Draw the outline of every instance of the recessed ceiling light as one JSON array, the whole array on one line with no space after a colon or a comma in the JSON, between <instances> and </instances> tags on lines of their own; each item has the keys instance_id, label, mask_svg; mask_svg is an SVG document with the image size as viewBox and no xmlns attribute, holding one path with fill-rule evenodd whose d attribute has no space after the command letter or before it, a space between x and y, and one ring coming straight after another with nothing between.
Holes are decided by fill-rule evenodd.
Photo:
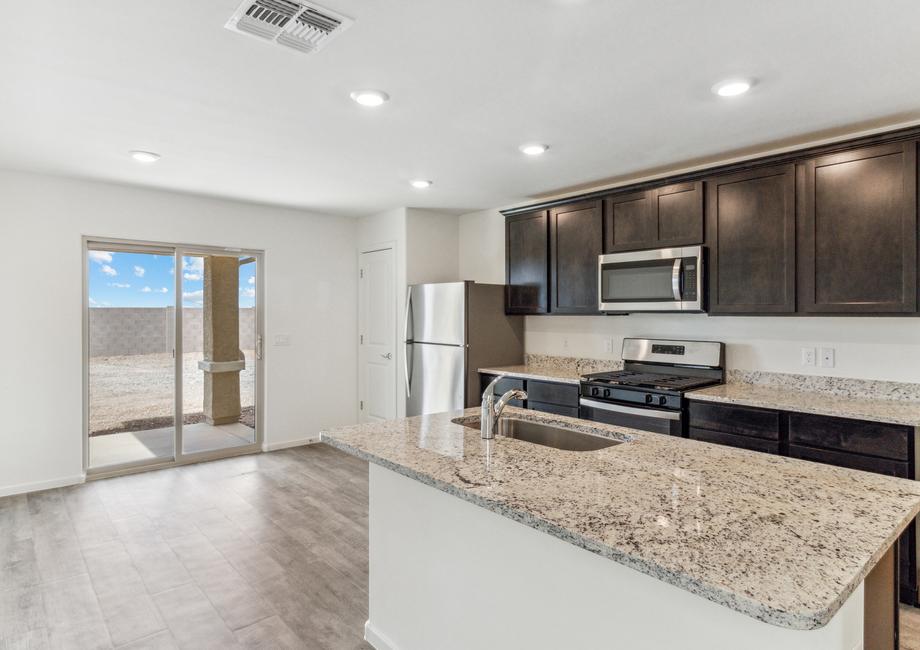
<instances>
[{"instance_id":1,"label":"recessed ceiling light","mask_svg":"<svg viewBox=\"0 0 920 650\"><path fill-rule=\"evenodd\" d=\"M137 150L133 150L129 152L131 156L135 161L143 163L153 163L160 159L160 154L148 151Z\"/></svg>"},{"instance_id":2,"label":"recessed ceiling light","mask_svg":"<svg viewBox=\"0 0 920 650\"><path fill-rule=\"evenodd\" d=\"M712 88L712 92L723 97L731 97L740 95L746 93L751 87L751 82L743 79L731 79L716 83Z\"/></svg>"},{"instance_id":3,"label":"recessed ceiling light","mask_svg":"<svg viewBox=\"0 0 920 650\"><path fill-rule=\"evenodd\" d=\"M536 156L540 155L544 153L549 149L548 145L540 144L526 144L519 147L520 151L529 156Z\"/></svg>"},{"instance_id":4,"label":"recessed ceiling light","mask_svg":"<svg viewBox=\"0 0 920 650\"><path fill-rule=\"evenodd\" d=\"M410 181L411 186L417 189L425 189L429 187L433 184L432 181L428 180L421 179L418 179Z\"/></svg>"},{"instance_id":5,"label":"recessed ceiling light","mask_svg":"<svg viewBox=\"0 0 920 650\"><path fill-rule=\"evenodd\" d=\"M363 106L368 107L376 107L380 106L389 100L389 95L383 91L375 90L358 90L353 92L349 95L354 101Z\"/></svg>"}]
</instances>

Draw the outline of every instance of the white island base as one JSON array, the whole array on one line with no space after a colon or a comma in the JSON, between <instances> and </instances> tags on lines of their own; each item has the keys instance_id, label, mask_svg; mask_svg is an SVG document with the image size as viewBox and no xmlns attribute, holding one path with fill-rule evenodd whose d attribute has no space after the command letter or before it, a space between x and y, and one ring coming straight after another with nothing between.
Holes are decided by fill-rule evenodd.
<instances>
[{"instance_id":1,"label":"white island base","mask_svg":"<svg viewBox=\"0 0 920 650\"><path fill-rule=\"evenodd\" d=\"M375 464L370 464L369 560L369 615L364 637L376 650L601 650L605 649L704 650L726 649L765 650L856 650L864 646L864 584L860 585L826 626L809 632L770 625L669 584Z\"/></svg>"}]
</instances>

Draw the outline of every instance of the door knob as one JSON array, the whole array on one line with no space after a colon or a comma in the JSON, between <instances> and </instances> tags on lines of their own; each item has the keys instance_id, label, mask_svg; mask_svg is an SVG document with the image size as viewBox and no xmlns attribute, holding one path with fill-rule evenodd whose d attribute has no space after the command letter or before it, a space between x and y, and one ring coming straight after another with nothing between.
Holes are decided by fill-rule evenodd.
<instances>
[{"instance_id":1,"label":"door knob","mask_svg":"<svg viewBox=\"0 0 920 650\"><path fill-rule=\"evenodd\" d=\"M385 354L381 354L381 358L382 357L386 359L392 359L392 353L387 353Z\"/></svg>"}]
</instances>

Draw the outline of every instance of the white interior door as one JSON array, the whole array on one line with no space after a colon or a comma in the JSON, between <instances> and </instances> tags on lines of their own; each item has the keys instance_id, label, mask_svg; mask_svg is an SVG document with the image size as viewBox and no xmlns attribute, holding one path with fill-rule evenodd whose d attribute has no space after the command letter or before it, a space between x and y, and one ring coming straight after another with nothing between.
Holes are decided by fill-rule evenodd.
<instances>
[{"instance_id":1,"label":"white interior door","mask_svg":"<svg viewBox=\"0 0 920 650\"><path fill-rule=\"evenodd\" d=\"M360 254L359 294L359 421L363 422L396 418L396 320L395 267L393 250L389 248Z\"/></svg>"}]
</instances>

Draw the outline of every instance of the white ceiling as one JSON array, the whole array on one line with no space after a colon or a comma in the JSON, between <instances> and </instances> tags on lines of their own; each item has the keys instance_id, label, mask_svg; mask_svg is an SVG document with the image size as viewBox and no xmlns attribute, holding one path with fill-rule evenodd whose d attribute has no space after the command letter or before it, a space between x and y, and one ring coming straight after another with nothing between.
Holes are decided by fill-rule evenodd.
<instances>
[{"instance_id":1,"label":"white ceiling","mask_svg":"<svg viewBox=\"0 0 920 650\"><path fill-rule=\"evenodd\" d=\"M354 18L356 23L319 53L304 56L223 29L239 0L70 0L63 2L0 1L0 166L95 178L355 215L401 206L466 210L506 205L561 189L862 122L920 119L920 77L913 69L920 58L920 4L914 0L695 0L321 0L324 5ZM710 93L713 82L735 75L753 76L759 82L749 94L729 101ZM349 91L366 87L385 89L393 99L381 109L369 110L352 103ZM517 146L528 141L549 143L552 149L540 159L524 158ZM158 150L164 158L146 167L127 158L129 149ZM432 178L436 185L422 192L408 186L409 178Z\"/></svg>"}]
</instances>

